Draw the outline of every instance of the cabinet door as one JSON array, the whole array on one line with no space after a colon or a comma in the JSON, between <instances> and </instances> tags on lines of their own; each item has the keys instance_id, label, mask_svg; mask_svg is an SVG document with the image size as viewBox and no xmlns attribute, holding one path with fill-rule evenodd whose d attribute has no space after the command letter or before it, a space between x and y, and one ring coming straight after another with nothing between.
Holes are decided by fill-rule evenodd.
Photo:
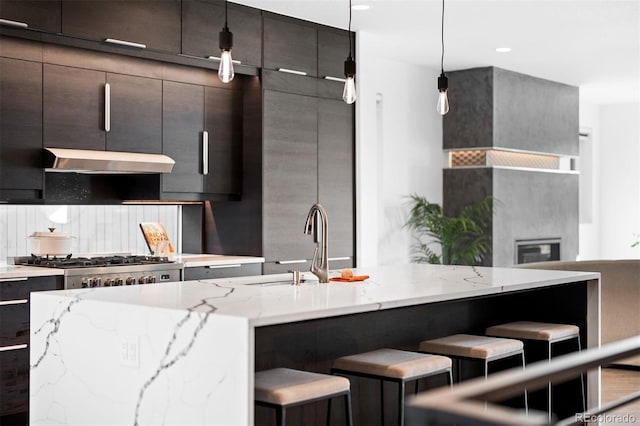
<instances>
[{"instance_id":1,"label":"cabinet door","mask_svg":"<svg viewBox=\"0 0 640 426\"><path fill-rule=\"evenodd\" d=\"M237 194L241 192L242 178L242 92L238 90L225 89L210 87L205 87L205 128L208 132L208 171L205 177L205 193L230 194Z\"/></svg>"},{"instance_id":2,"label":"cabinet door","mask_svg":"<svg viewBox=\"0 0 640 426\"><path fill-rule=\"evenodd\" d=\"M61 30L61 13L60 0L0 0L0 18L3 19L25 23L31 28L59 34Z\"/></svg>"},{"instance_id":3,"label":"cabinet door","mask_svg":"<svg viewBox=\"0 0 640 426\"><path fill-rule=\"evenodd\" d=\"M266 261L282 261L302 259L310 259L313 255L314 244L311 236L305 235L303 229L309 208L317 201L317 99L313 97L265 90L263 101L263 250Z\"/></svg>"},{"instance_id":4,"label":"cabinet door","mask_svg":"<svg viewBox=\"0 0 640 426\"><path fill-rule=\"evenodd\" d=\"M0 188L4 189L25 190L42 190L43 185L42 166L42 65L38 63L0 57Z\"/></svg>"},{"instance_id":5,"label":"cabinet door","mask_svg":"<svg viewBox=\"0 0 640 426\"><path fill-rule=\"evenodd\" d=\"M318 99L318 199L327 212L329 225L329 258L351 257L354 253L354 149L353 106L347 104L340 100L324 99Z\"/></svg>"},{"instance_id":6,"label":"cabinet door","mask_svg":"<svg viewBox=\"0 0 640 426\"><path fill-rule=\"evenodd\" d=\"M324 29L318 29L318 76L322 78L328 76L340 78L344 78L344 62L347 58L349 53L349 41L348 32L344 31ZM355 60L355 51L352 49L352 56ZM355 44L352 38L352 46Z\"/></svg>"},{"instance_id":7,"label":"cabinet door","mask_svg":"<svg viewBox=\"0 0 640 426\"><path fill-rule=\"evenodd\" d=\"M180 0L114 0L106 1L62 0L62 33L87 39L102 40L109 38L144 44L150 49L175 53L180 53L181 19L180 13L181 7Z\"/></svg>"},{"instance_id":8,"label":"cabinet door","mask_svg":"<svg viewBox=\"0 0 640 426\"><path fill-rule=\"evenodd\" d=\"M182 4L182 53L199 57L220 56L219 41L219 33L224 25L224 2L215 0L184 0ZM258 9L253 9L234 4L228 4L228 26L233 35L232 57L245 65L261 67L262 51L262 18Z\"/></svg>"},{"instance_id":9,"label":"cabinet door","mask_svg":"<svg viewBox=\"0 0 640 426\"><path fill-rule=\"evenodd\" d=\"M105 73L101 72L63 66L43 64L43 147L51 147L105 150L104 113L104 97Z\"/></svg>"},{"instance_id":10,"label":"cabinet door","mask_svg":"<svg viewBox=\"0 0 640 426\"><path fill-rule=\"evenodd\" d=\"M173 158L176 162L171 173L162 175L162 191L167 192L203 192L202 157L202 135L204 127L204 87L196 85L166 81L163 84L163 153Z\"/></svg>"},{"instance_id":11,"label":"cabinet door","mask_svg":"<svg viewBox=\"0 0 640 426\"><path fill-rule=\"evenodd\" d=\"M273 69L285 68L305 72L310 76L317 76L317 32L316 27L270 17L264 17L263 26L264 68Z\"/></svg>"},{"instance_id":12,"label":"cabinet door","mask_svg":"<svg viewBox=\"0 0 640 426\"><path fill-rule=\"evenodd\" d=\"M160 153L162 148L162 81L153 79L108 73L106 81L110 84L111 100L111 129L107 134L106 149L112 151L123 151L153 153Z\"/></svg>"}]
</instances>

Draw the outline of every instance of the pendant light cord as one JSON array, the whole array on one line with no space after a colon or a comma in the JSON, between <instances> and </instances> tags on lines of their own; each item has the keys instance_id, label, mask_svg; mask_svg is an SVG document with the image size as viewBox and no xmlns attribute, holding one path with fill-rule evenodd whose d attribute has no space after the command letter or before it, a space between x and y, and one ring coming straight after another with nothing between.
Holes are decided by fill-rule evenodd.
<instances>
[{"instance_id":1,"label":"pendant light cord","mask_svg":"<svg viewBox=\"0 0 640 426\"><path fill-rule=\"evenodd\" d=\"M442 0L442 4L441 23L441 72L444 73L443 60L444 62L444 51L445 47L444 42L444 5L444 0Z\"/></svg>"},{"instance_id":2,"label":"pendant light cord","mask_svg":"<svg viewBox=\"0 0 640 426\"><path fill-rule=\"evenodd\" d=\"M352 51L351 30L352 10L351 0L349 0L349 22L348 27L349 47L349 57L353 56L352 55Z\"/></svg>"},{"instance_id":3,"label":"pendant light cord","mask_svg":"<svg viewBox=\"0 0 640 426\"><path fill-rule=\"evenodd\" d=\"M228 2L229 1L225 0L225 28L228 28L227 18L227 14Z\"/></svg>"}]
</instances>

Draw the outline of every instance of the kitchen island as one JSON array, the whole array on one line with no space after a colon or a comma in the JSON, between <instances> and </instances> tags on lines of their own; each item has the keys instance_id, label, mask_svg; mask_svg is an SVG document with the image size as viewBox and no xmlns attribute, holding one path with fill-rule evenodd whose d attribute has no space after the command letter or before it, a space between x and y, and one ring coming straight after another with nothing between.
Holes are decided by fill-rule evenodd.
<instances>
[{"instance_id":1,"label":"kitchen island","mask_svg":"<svg viewBox=\"0 0 640 426\"><path fill-rule=\"evenodd\" d=\"M289 285L286 276L265 276L166 283L139 286L33 293L32 298L30 424L194 424L245 425L254 423L253 372L278 366L327 372L334 358L380 347L415 348L421 340L460 332L481 334L486 326L505 321L530 320L573 323L581 326L585 347L599 346L599 273L428 265L400 265L353 271L371 276L365 282ZM599 375L590 374L588 384L589 406L596 405L599 399ZM317 415L312 411L304 417Z\"/></svg>"}]
</instances>

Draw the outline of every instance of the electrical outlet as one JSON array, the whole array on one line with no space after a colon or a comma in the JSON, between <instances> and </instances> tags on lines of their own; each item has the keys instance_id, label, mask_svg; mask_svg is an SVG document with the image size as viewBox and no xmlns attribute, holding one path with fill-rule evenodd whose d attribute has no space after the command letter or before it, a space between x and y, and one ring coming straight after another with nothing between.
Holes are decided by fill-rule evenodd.
<instances>
[{"instance_id":1,"label":"electrical outlet","mask_svg":"<svg viewBox=\"0 0 640 426\"><path fill-rule=\"evenodd\" d=\"M139 347L139 336L120 336L120 364L123 366L137 368L139 367L140 348Z\"/></svg>"}]
</instances>

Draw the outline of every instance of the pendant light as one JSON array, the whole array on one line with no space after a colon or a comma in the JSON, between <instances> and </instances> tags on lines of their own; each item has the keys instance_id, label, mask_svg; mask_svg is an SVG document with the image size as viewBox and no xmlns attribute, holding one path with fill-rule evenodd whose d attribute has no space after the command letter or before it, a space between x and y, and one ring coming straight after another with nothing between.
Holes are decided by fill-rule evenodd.
<instances>
[{"instance_id":1,"label":"pendant light","mask_svg":"<svg viewBox=\"0 0 640 426\"><path fill-rule=\"evenodd\" d=\"M224 83L229 83L234 77L233 60L232 62L231 51L233 43L233 34L229 30L227 23L227 10L228 2L225 0L225 23L223 28L219 35L219 45L221 52L220 62L218 72L219 79Z\"/></svg>"},{"instance_id":2,"label":"pendant light","mask_svg":"<svg viewBox=\"0 0 640 426\"><path fill-rule=\"evenodd\" d=\"M449 110L449 105L447 93L448 87L448 79L444 72L443 62L444 58L444 0L442 0L441 27L441 73L437 80L438 84L438 89L439 93L437 105L437 110L441 115L445 115Z\"/></svg>"},{"instance_id":3,"label":"pendant light","mask_svg":"<svg viewBox=\"0 0 640 426\"><path fill-rule=\"evenodd\" d=\"M357 99L355 83L356 64L352 56L351 27L352 10L351 5L351 0L349 0L349 23L348 27L349 45L349 53L344 65L344 70L346 79L343 94L343 100L348 104L353 104Z\"/></svg>"}]
</instances>

